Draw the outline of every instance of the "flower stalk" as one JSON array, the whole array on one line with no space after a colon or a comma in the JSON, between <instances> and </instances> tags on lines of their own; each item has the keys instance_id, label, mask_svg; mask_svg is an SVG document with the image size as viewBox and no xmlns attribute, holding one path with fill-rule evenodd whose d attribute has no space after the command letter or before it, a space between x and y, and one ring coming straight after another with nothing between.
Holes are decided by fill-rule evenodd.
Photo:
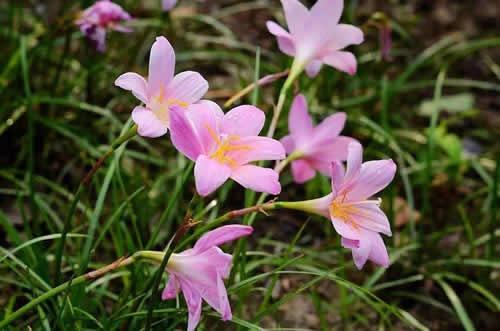
<instances>
[{"instance_id":1,"label":"flower stalk","mask_svg":"<svg viewBox=\"0 0 500 331\"><path fill-rule=\"evenodd\" d=\"M301 150L297 150L295 151L289 155L288 155L286 159L281 161L277 163L275 168L274 169L278 174L280 173L292 162L303 157L303 152L299 151Z\"/></svg>"},{"instance_id":2,"label":"flower stalk","mask_svg":"<svg viewBox=\"0 0 500 331\"><path fill-rule=\"evenodd\" d=\"M295 81L300 75L304 69L304 65L302 62L295 59L292 64L289 74L286 80L281 89L276 107L275 107L271 123L267 133L267 137L273 137L278 124L281 113L289 90Z\"/></svg>"}]
</instances>

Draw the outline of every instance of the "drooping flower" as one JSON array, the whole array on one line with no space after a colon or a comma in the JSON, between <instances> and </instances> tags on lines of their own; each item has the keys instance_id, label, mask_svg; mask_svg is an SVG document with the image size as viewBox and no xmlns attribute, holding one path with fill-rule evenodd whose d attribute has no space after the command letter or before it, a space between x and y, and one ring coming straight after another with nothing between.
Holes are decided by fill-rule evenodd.
<instances>
[{"instance_id":1,"label":"drooping flower","mask_svg":"<svg viewBox=\"0 0 500 331\"><path fill-rule=\"evenodd\" d=\"M177 4L177 0L162 0L162 9L165 11L169 11Z\"/></svg>"},{"instance_id":2,"label":"drooping flower","mask_svg":"<svg viewBox=\"0 0 500 331\"><path fill-rule=\"evenodd\" d=\"M174 76L175 64L175 54L171 45L165 37L157 37L151 49L149 64L149 74L147 80L136 73L128 72L116 78L115 85L132 92L135 97L145 104L142 106L136 106L132 113L132 119L137 124L139 135L154 138L166 134L170 125L170 112L173 107L185 109L190 105L199 101L208 90L208 83L198 72L190 71L181 72Z\"/></svg>"},{"instance_id":3,"label":"drooping flower","mask_svg":"<svg viewBox=\"0 0 500 331\"><path fill-rule=\"evenodd\" d=\"M287 31L273 21L266 22L269 32L276 36L280 50L284 53L295 58L305 68L308 75L313 77L320 71L322 64L326 64L351 75L355 75L357 68L357 62L355 57L352 53L341 50L350 45L357 45L363 42L364 38L363 33L359 28L346 24L338 24L343 10L343 0L318 0L310 10L297 0L281 0L289 31Z\"/></svg>"},{"instance_id":4,"label":"drooping flower","mask_svg":"<svg viewBox=\"0 0 500 331\"><path fill-rule=\"evenodd\" d=\"M380 208L381 199L369 199L375 194L383 189L393 180L396 170L396 166L392 159L362 162L362 147L358 142L349 143L346 171L339 161L334 162L332 166L332 193L322 198L300 202L281 202L283 207L301 210L321 215L330 218L337 233L342 236L342 245L352 250L354 261L358 269L362 268L368 259L379 265L385 267L389 266L389 257L380 233L391 236L390 225L386 216Z\"/></svg>"},{"instance_id":5,"label":"drooping flower","mask_svg":"<svg viewBox=\"0 0 500 331\"><path fill-rule=\"evenodd\" d=\"M299 183L303 183L313 178L318 171L325 175L329 175L332 162L337 160L344 161L347 157L347 148L350 143L357 141L352 138L339 135L344 127L346 119L345 113L338 113L331 115L314 128L312 120L308 113L308 108L306 98L302 95L297 95L294 100L289 115L288 123L290 134L281 139L288 155L295 155L294 160L291 164L292 172L295 182Z\"/></svg>"},{"instance_id":6,"label":"drooping flower","mask_svg":"<svg viewBox=\"0 0 500 331\"><path fill-rule=\"evenodd\" d=\"M222 251L218 246L223 244L251 234L253 230L251 226L237 225L227 225L206 233L196 243L194 247L177 254L171 254L166 269L169 275L169 280L162 294L162 300L174 299L179 291L183 293L189 312L187 331L193 331L199 322L201 315L202 298L219 313L224 321L232 319L231 309L223 280L228 278L231 268L232 256Z\"/></svg>"},{"instance_id":7,"label":"drooping flower","mask_svg":"<svg viewBox=\"0 0 500 331\"><path fill-rule=\"evenodd\" d=\"M196 162L194 170L196 188L199 194L203 196L211 194L229 178L237 182L246 188L275 195L280 193L281 189L278 173L271 169L249 164L252 162L262 160L279 160L285 158L285 150L280 142L271 138L258 136L265 122L265 115L260 109L247 105L237 107L224 114L217 104L209 101L203 101L198 104L192 105L187 113L178 108L173 110L171 118L171 139L175 147L190 159Z\"/></svg>"},{"instance_id":8,"label":"drooping flower","mask_svg":"<svg viewBox=\"0 0 500 331\"><path fill-rule=\"evenodd\" d=\"M131 17L123 8L109 0L98 0L95 4L83 11L75 22L79 27L81 31L95 46L98 51L104 52L106 48L106 34L107 30L111 30L128 33L132 31L131 29L122 25L121 23L131 19Z\"/></svg>"}]
</instances>

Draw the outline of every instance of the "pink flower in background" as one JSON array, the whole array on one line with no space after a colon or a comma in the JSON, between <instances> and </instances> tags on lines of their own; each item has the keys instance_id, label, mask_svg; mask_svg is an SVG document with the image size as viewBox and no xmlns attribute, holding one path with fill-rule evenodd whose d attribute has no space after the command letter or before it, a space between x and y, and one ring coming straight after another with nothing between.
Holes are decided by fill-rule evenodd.
<instances>
[{"instance_id":1,"label":"pink flower in background","mask_svg":"<svg viewBox=\"0 0 500 331\"><path fill-rule=\"evenodd\" d=\"M273 21L266 22L269 32L276 36L280 50L287 55L295 57L305 68L308 75L312 77L319 72L323 63L352 75L356 73L357 67L357 61L353 54L341 50L350 45L363 43L364 38L363 33L360 29L354 26L345 24L338 24L343 10L343 0L318 0L313 7L309 10L297 0L281 0L289 31L287 31Z\"/></svg>"},{"instance_id":2,"label":"pink flower in background","mask_svg":"<svg viewBox=\"0 0 500 331\"><path fill-rule=\"evenodd\" d=\"M328 117L322 122L314 128L312 120L308 113L307 101L303 95L297 95L294 100L289 115L289 120L288 122L290 134L281 140L286 150L287 154L294 154L298 156L291 164L292 172L295 182L299 183L303 183L313 178L318 171L325 175L329 175L332 162L338 160L344 161L347 157L347 148L350 143L357 141L352 138L339 135L344 127L346 119L345 113L337 113Z\"/></svg>"},{"instance_id":3,"label":"pink flower in background","mask_svg":"<svg viewBox=\"0 0 500 331\"><path fill-rule=\"evenodd\" d=\"M169 280L162 294L162 300L174 299L179 291L182 291L187 305L189 314L187 331L193 331L198 325L201 315L202 298L219 313L224 321L232 319L231 309L223 280L229 278L232 260L232 256L223 252L218 246L223 244L251 234L253 230L251 226L237 225L227 225L206 233L197 242L194 247L177 254L172 254L168 262L166 270L169 274Z\"/></svg>"},{"instance_id":4,"label":"pink flower in background","mask_svg":"<svg viewBox=\"0 0 500 331\"><path fill-rule=\"evenodd\" d=\"M170 125L170 112L173 107L185 109L190 105L199 101L208 90L208 83L199 73L192 71L184 71L174 76L175 64L175 54L173 48L165 37L157 37L151 48L149 66L149 75L147 80L138 74L130 72L123 74L116 79L115 85L133 93L136 98L146 105L136 107L132 113L133 121L137 124L139 135L154 138L166 134Z\"/></svg>"},{"instance_id":5,"label":"pink flower in background","mask_svg":"<svg viewBox=\"0 0 500 331\"><path fill-rule=\"evenodd\" d=\"M391 232L390 225L386 216L380 208L381 199L372 200L368 199L386 187L393 180L396 170L396 164L391 160L379 160L362 163L362 146L358 143L351 143L348 148L347 170L346 171L340 162L334 162L332 168L332 193L322 198L293 204L300 205L299 209L318 214L330 218L336 231L342 236L342 245L352 250L354 261L358 269L362 268L368 259L381 266L385 267L389 266L389 257L380 233L390 236Z\"/></svg>"},{"instance_id":6,"label":"pink flower in background","mask_svg":"<svg viewBox=\"0 0 500 331\"><path fill-rule=\"evenodd\" d=\"M162 8L164 11L168 11L172 9L177 4L177 0L162 0Z\"/></svg>"},{"instance_id":7,"label":"pink flower in background","mask_svg":"<svg viewBox=\"0 0 500 331\"><path fill-rule=\"evenodd\" d=\"M113 30L121 32L131 32L132 30L120 24L123 22L131 19L130 15L118 5L108 0L98 0L95 4L83 11L75 23L80 27L81 32L93 43L98 51L104 52L106 47L106 34L107 30Z\"/></svg>"},{"instance_id":8,"label":"pink flower in background","mask_svg":"<svg viewBox=\"0 0 500 331\"><path fill-rule=\"evenodd\" d=\"M175 147L182 153L192 160L196 162L194 171L196 188L200 195L205 196L213 192L229 178L234 180L246 188L275 195L280 193L281 189L278 173L271 169L257 166L248 163L261 160L279 160L285 158L285 150L280 142L271 138L258 136L265 122L265 114L256 107L246 105L237 107L225 114L214 102L204 101L199 104L192 105L187 113L178 108L172 111L171 134L171 139Z\"/></svg>"}]
</instances>

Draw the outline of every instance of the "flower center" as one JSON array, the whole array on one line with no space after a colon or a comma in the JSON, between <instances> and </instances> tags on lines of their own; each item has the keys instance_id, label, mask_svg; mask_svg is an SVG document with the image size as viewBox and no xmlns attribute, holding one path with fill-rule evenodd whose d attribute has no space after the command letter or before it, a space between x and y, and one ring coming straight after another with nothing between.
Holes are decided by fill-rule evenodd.
<instances>
[{"instance_id":1,"label":"flower center","mask_svg":"<svg viewBox=\"0 0 500 331\"><path fill-rule=\"evenodd\" d=\"M173 98L165 98L164 88L162 87L157 95L153 97L148 106L153 112L158 119L168 126L169 122L169 111L171 106L178 106L182 108L187 108L189 104L179 99Z\"/></svg>"},{"instance_id":2,"label":"flower center","mask_svg":"<svg viewBox=\"0 0 500 331\"><path fill-rule=\"evenodd\" d=\"M251 146L245 145L240 145L235 143L241 138L237 135L218 136L213 128L206 124L205 126L213 140L216 142L216 146L215 150L208 156L212 159L220 163L228 166L232 168L238 166L238 163L231 154L231 152L246 151L252 150Z\"/></svg>"},{"instance_id":3,"label":"flower center","mask_svg":"<svg viewBox=\"0 0 500 331\"><path fill-rule=\"evenodd\" d=\"M360 226L359 223L360 218L369 219L371 220L373 217L366 211L361 208L362 205L380 205L382 199L374 200L369 200L353 202L345 202L346 197L346 193L336 197L331 204L329 209L331 217L335 218L340 219L346 223L351 225L355 229L359 229Z\"/></svg>"}]
</instances>

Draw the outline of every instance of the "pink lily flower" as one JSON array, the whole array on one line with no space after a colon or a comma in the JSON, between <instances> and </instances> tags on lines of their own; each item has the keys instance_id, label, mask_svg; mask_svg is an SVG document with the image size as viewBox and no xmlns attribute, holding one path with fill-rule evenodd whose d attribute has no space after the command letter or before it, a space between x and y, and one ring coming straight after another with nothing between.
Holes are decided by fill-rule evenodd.
<instances>
[{"instance_id":1,"label":"pink lily flower","mask_svg":"<svg viewBox=\"0 0 500 331\"><path fill-rule=\"evenodd\" d=\"M81 31L94 45L99 52L104 52L106 47L106 30L113 30L126 33L133 31L130 29L120 24L120 23L131 19L131 16L120 6L108 0L98 0L95 4L83 11L75 23L78 25Z\"/></svg>"},{"instance_id":2,"label":"pink lily flower","mask_svg":"<svg viewBox=\"0 0 500 331\"><path fill-rule=\"evenodd\" d=\"M297 95L293 101L289 115L288 123L290 134L281 139L282 142L288 155L294 155L291 165L292 173L295 182L299 183L303 183L313 178L318 171L325 175L329 175L332 162L337 160L344 161L347 157L347 148L349 144L357 141L349 137L339 135L344 127L346 119L346 115L342 112L331 115L314 128L312 120L308 113L308 108L306 98L302 95Z\"/></svg>"},{"instance_id":3,"label":"pink lily flower","mask_svg":"<svg viewBox=\"0 0 500 331\"><path fill-rule=\"evenodd\" d=\"M347 167L346 171L340 162L334 162L332 166L332 193L322 198L301 202L283 203L285 207L302 210L330 218L337 233L342 236L342 245L352 250L353 259L358 269L362 268L368 259L376 264L387 268L389 264L389 257L380 233L391 236L390 224L386 216L380 208L381 199L370 199L373 195L386 187L395 178L396 166L392 159L362 162L362 146L358 143L351 143L348 148Z\"/></svg>"},{"instance_id":4,"label":"pink lily flower","mask_svg":"<svg viewBox=\"0 0 500 331\"><path fill-rule=\"evenodd\" d=\"M162 0L162 7L163 11L169 11L177 4L177 0Z\"/></svg>"},{"instance_id":5,"label":"pink lily flower","mask_svg":"<svg viewBox=\"0 0 500 331\"><path fill-rule=\"evenodd\" d=\"M314 77L320 71L322 64L326 64L351 75L355 75L357 68L357 62L355 57L352 53L341 50L350 45L358 45L364 41L363 31L355 26L344 24L338 24L343 10L343 0L318 0L313 7L309 10L297 0L281 0L289 32L274 22L268 20L267 27L270 33L277 37L278 45L282 52L293 57L303 66L310 77Z\"/></svg>"},{"instance_id":6,"label":"pink lily flower","mask_svg":"<svg viewBox=\"0 0 500 331\"><path fill-rule=\"evenodd\" d=\"M132 113L132 119L138 127L139 135L152 138L159 137L167 133L170 125L170 112L173 107L185 109L190 105L199 101L208 90L208 83L198 72L190 71L181 72L174 76L175 64L175 54L171 45L165 37L157 37L151 49L149 64L149 75L147 80L136 73L128 72L116 78L115 85L132 92L135 97L146 105L135 107Z\"/></svg>"},{"instance_id":7,"label":"pink lily flower","mask_svg":"<svg viewBox=\"0 0 500 331\"><path fill-rule=\"evenodd\" d=\"M227 293L223 280L228 278L231 270L232 256L223 252L218 246L223 244L251 234L253 230L252 226L236 225L227 225L206 233L197 241L194 247L177 254L172 254L168 262L166 270L169 274L169 280L162 294L162 300L174 299L180 290L182 291L188 308L188 331L194 331L201 318L202 298L219 313L224 321L231 320L232 315Z\"/></svg>"},{"instance_id":8,"label":"pink lily flower","mask_svg":"<svg viewBox=\"0 0 500 331\"><path fill-rule=\"evenodd\" d=\"M265 115L260 109L247 105L237 107L224 114L217 104L209 101L202 101L201 103L191 106L189 112L184 112L177 108L172 111L171 122L171 139L175 147L188 158L196 162L194 170L196 189L201 196L209 195L230 178L246 188L275 195L279 194L281 190L278 173L271 169L257 166L248 163L261 160L279 160L285 158L285 150L280 142L271 138L258 136L265 122Z\"/></svg>"}]
</instances>

